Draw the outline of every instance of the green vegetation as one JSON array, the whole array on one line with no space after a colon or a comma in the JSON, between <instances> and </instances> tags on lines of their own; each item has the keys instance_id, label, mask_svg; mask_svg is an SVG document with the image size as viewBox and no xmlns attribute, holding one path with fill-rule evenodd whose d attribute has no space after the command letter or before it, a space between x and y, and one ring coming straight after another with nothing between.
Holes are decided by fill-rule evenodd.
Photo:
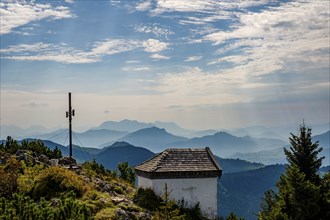
<instances>
[{"instance_id":1,"label":"green vegetation","mask_svg":"<svg viewBox=\"0 0 330 220\"><path fill-rule=\"evenodd\" d=\"M161 205L157 208L152 217L153 220L184 220L186 216L185 214L181 214L180 211L180 210L174 200L170 199L171 190L170 192L168 189L167 184L165 184L164 188L164 192L161 197L162 198Z\"/></svg>"},{"instance_id":2,"label":"green vegetation","mask_svg":"<svg viewBox=\"0 0 330 220\"><path fill-rule=\"evenodd\" d=\"M45 146L43 142L40 140L28 142L29 141L24 140L20 146L17 141L12 138L13 137L8 136L5 145L1 144L0 147L0 152L14 154L19 150L25 150L33 152L38 156L42 155L42 154L46 156L51 159L57 159L62 157L62 153L56 146L54 150L52 150Z\"/></svg>"},{"instance_id":3,"label":"green vegetation","mask_svg":"<svg viewBox=\"0 0 330 220\"><path fill-rule=\"evenodd\" d=\"M291 134L290 140L291 146L289 150L287 149L284 150L289 164L286 169L286 173L281 176L276 186L278 190L277 193L271 190L266 192L263 200L261 204L261 210L259 214L259 219L288 219L292 220L323 219L330 219L330 171L321 178L317 173L323 158L318 158L318 154L323 149L318 147L318 142L312 144L311 133L311 128L307 127L303 124L298 135Z\"/></svg>"},{"instance_id":4,"label":"green vegetation","mask_svg":"<svg viewBox=\"0 0 330 220\"><path fill-rule=\"evenodd\" d=\"M135 194L133 198L133 201L140 206L149 210L154 211L161 205L161 198L156 195L152 189L148 188L147 189L139 188Z\"/></svg>"},{"instance_id":5,"label":"green vegetation","mask_svg":"<svg viewBox=\"0 0 330 220\"><path fill-rule=\"evenodd\" d=\"M0 219L92 219L145 219L141 213L149 212L132 202L135 189L131 184L118 177L117 173L106 169L94 161L90 162L85 162L81 167L76 170L70 170L64 167L58 166L50 166L47 160L54 158L60 158L62 155L58 149L51 150L40 141L24 141L20 144L15 140L8 136L6 143L0 145ZM40 158L46 161L40 162ZM149 214L145 214L147 218ZM134 218L131 216L138 216Z\"/></svg>"},{"instance_id":6,"label":"green vegetation","mask_svg":"<svg viewBox=\"0 0 330 220\"><path fill-rule=\"evenodd\" d=\"M135 173L133 167L129 166L128 163L129 162L123 162L118 164L118 169L120 172L120 178L132 184L134 184L135 180Z\"/></svg>"},{"instance_id":7,"label":"green vegetation","mask_svg":"<svg viewBox=\"0 0 330 220\"><path fill-rule=\"evenodd\" d=\"M0 220L31 219L61 220L68 219L99 219L114 220L121 219L146 220L150 219L160 220L167 219L204 220L198 204L193 209L186 208L183 200L179 205L170 199L170 192L166 187L163 194L160 198L150 189L134 189L135 176L133 168L126 162L118 164L119 175L114 171L108 170L94 160L85 162L75 170L59 166L50 166L49 160L53 158L61 158L62 154L57 149L51 150L40 141L24 141L20 144L9 136L6 143L0 145ZM39 158L43 158L42 163Z\"/></svg>"},{"instance_id":8,"label":"green vegetation","mask_svg":"<svg viewBox=\"0 0 330 220\"><path fill-rule=\"evenodd\" d=\"M45 200L44 198L40 198L40 201L37 203L29 197L18 194L14 194L10 200L5 198L4 197L0 198L0 219L8 220L17 219L45 220L60 219L88 219L91 217L91 213L89 209L82 203L75 199L75 195L72 191L64 194L61 194L60 198L49 201Z\"/></svg>"}]
</instances>

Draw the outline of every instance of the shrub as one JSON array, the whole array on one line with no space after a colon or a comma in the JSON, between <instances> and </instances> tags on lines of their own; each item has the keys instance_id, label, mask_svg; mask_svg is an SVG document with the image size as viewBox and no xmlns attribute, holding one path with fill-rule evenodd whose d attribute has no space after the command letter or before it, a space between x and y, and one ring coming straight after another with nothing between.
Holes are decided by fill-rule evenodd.
<instances>
[{"instance_id":1,"label":"shrub","mask_svg":"<svg viewBox=\"0 0 330 220\"><path fill-rule=\"evenodd\" d=\"M156 195L152 189L148 188L147 189L139 188L135 194L133 198L133 202L138 205L151 211L153 211L157 209L160 205L161 203L161 199Z\"/></svg>"},{"instance_id":2,"label":"shrub","mask_svg":"<svg viewBox=\"0 0 330 220\"><path fill-rule=\"evenodd\" d=\"M32 191L33 198L36 199L43 197L47 198L47 199L58 196L60 193L72 190L79 198L91 187L85 184L83 179L74 173L64 168L58 167L49 167L49 168L42 170L38 176Z\"/></svg>"},{"instance_id":3,"label":"shrub","mask_svg":"<svg viewBox=\"0 0 330 220\"><path fill-rule=\"evenodd\" d=\"M4 196L2 197L10 198L12 194L18 192L18 185L17 180L20 174L23 173L24 167L24 162L20 162L15 159L16 158L10 157L4 166L0 166L0 197Z\"/></svg>"},{"instance_id":4,"label":"shrub","mask_svg":"<svg viewBox=\"0 0 330 220\"><path fill-rule=\"evenodd\" d=\"M116 208L105 208L107 209L102 209L101 211L96 214L95 219L98 220L108 220L115 219L116 214L115 209Z\"/></svg>"},{"instance_id":5,"label":"shrub","mask_svg":"<svg viewBox=\"0 0 330 220\"><path fill-rule=\"evenodd\" d=\"M45 200L44 198L40 198L40 202L36 203L28 196L23 196L18 194L14 194L10 200L5 198L4 197L0 198L0 219L8 220L11 219L31 219L35 220L70 219L90 219L91 215L90 210L83 204L74 198L74 193L68 193L60 195L62 198L57 200L57 205L53 207L53 204L49 201Z\"/></svg>"}]
</instances>

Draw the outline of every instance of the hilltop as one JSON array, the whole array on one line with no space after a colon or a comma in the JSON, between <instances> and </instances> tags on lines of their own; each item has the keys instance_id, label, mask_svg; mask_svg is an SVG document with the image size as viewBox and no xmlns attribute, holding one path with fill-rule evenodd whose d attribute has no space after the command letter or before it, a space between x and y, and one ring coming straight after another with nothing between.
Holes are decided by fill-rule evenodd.
<instances>
[{"instance_id":1,"label":"hilltop","mask_svg":"<svg viewBox=\"0 0 330 220\"><path fill-rule=\"evenodd\" d=\"M6 145L0 145L0 185L2 186L0 190L0 219L12 216L21 219L71 219L71 217L82 219L117 219L151 219L151 212L133 202L133 199L137 191L133 185L125 180L121 179L117 173L106 169L95 162L86 162L80 165L74 164L74 170L68 169L69 163L69 159L59 154L54 158L59 158L58 166L51 166L56 150L51 150L43 145L41 141L24 142L20 145L12 139L11 143L6 142ZM19 209L15 208L18 204L21 208Z\"/></svg>"},{"instance_id":2,"label":"hilltop","mask_svg":"<svg viewBox=\"0 0 330 220\"><path fill-rule=\"evenodd\" d=\"M152 190L137 190L134 186L135 176L131 166L124 162L118 164L119 172L109 170L95 161L87 161L82 164L77 164L75 160L71 161L68 157L62 157L62 152L56 147L52 150L44 145L43 141L37 140L18 142L9 137L6 142L0 144L0 219L99 219L115 220L119 219L150 220L154 215L161 216L167 213L171 216L184 216L184 219L205 219L202 215L198 206L191 209L186 208L184 204L178 206L171 200L164 200L154 194ZM117 142L116 146L104 150L105 152L116 148L121 149L130 148L130 144Z\"/></svg>"}]
</instances>

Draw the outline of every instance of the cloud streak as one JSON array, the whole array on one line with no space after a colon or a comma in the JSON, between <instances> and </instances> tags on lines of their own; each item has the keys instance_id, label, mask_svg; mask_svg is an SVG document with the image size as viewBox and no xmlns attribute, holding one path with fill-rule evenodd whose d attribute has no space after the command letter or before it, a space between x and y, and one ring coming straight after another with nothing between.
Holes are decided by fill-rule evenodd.
<instances>
[{"instance_id":1,"label":"cloud streak","mask_svg":"<svg viewBox=\"0 0 330 220\"><path fill-rule=\"evenodd\" d=\"M266 10L260 12L240 14L238 23L232 26L230 30L222 31L217 31L211 34L206 35L202 40L214 42L214 46L226 45L218 51L220 58L214 59L208 63L209 65L222 64L225 62L230 63L235 70L241 69L241 75L247 74L245 77L269 74L278 71L286 72L289 68L291 72L299 71L299 66L303 64L308 70L309 66L315 69L315 65L308 65L312 63L316 63L324 68L328 67L328 62L324 58L329 47L329 30L328 25L329 11L324 10L325 2L319 1L303 3L294 2L282 4L278 7L272 7Z\"/></svg>"},{"instance_id":2,"label":"cloud streak","mask_svg":"<svg viewBox=\"0 0 330 220\"><path fill-rule=\"evenodd\" d=\"M187 57L185 60L186 62L190 62L197 61L203 58L201 57L203 56L189 56L191 57Z\"/></svg>"},{"instance_id":3,"label":"cloud streak","mask_svg":"<svg viewBox=\"0 0 330 220\"><path fill-rule=\"evenodd\" d=\"M169 35L173 35L175 33L168 28L164 27L163 27L159 24L155 23L153 24L143 24L134 26L134 29L136 32L148 34L152 34L156 37L163 37L167 38Z\"/></svg>"},{"instance_id":4,"label":"cloud streak","mask_svg":"<svg viewBox=\"0 0 330 220\"><path fill-rule=\"evenodd\" d=\"M151 56L149 57L155 60L169 60L170 58L170 57L162 55L156 53L156 54L149 55Z\"/></svg>"},{"instance_id":5,"label":"cloud streak","mask_svg":"<svg viewBox=\"0 0 330 220\"><path fill-rule=\"evenodd\" d=\"M1 14L1 18L0 35L11 33L15 28L25 25L31 22L46 19L51 19L53 20L60 19L72 18L76 16L71 13L68 7L60 6L54 7L49 4L34 3L33 1L13 1L5 0L0 2Z\"/></svg>"},{"instance_id":6,"label":"cloud streak","mask_svg":"<svg viewBox=\"0 0 330 220\"><path fill-rule=\"evenodd\" d=\"M102 61L103 57L135 50L140 49L148 53L156 53L168 49L169 44L155 39L149 39L145 41L124 39L105 39L107 40L95 42L93 46L90 50L82 50L69 47L65 44L59 44L59 45L40 42L32 44L21 44L8 47L0 50L3 54L2 58L7 59L26 61L51 61L70 64L74 64L93 63ZM164 60L168 59L168 57L153 54L152 59Z\"/></svg>"}]
</instances>

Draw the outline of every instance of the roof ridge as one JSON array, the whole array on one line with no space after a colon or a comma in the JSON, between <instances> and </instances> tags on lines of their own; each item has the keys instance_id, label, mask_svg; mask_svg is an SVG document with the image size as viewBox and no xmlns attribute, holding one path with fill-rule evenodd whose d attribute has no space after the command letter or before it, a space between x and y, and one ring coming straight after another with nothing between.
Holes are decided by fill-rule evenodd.
<instances>
[{"instance_id":1,"label":"roof ridge","mask_svg":"<svg viewBox=\"0 0 330 220\"><path fill-rule=\"evenodd\" d=\"M222 172L222 169L220 165L212 152L209 147L205 147L206 150L215 166Z\"/></svg>"},{"instance_id":2,"label":"roof ridge","mask_svg":"<svg viewBox=\"0 0 330 220\"><path fill-rule=\"evenodd\" d=\"M155 170L154 168L153 171L157 171L157 169L161 168L159 166L162 160L166 158L168 155L170 151L170 149L166 149L166 150L160 153L160 157L156 164Z\"/></svg>"}]
</instances>

